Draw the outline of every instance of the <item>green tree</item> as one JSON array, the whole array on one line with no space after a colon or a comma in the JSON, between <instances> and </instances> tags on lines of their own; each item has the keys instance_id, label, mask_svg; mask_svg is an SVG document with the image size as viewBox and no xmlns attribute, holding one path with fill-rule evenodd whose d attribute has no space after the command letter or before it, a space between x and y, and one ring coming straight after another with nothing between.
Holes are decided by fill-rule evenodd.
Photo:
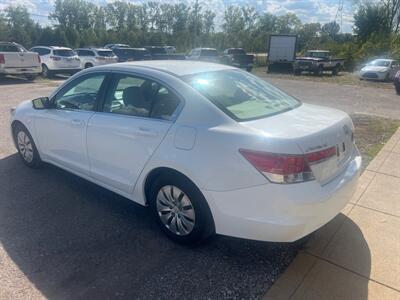
<instances>
[{"instance_id":1,"label":"green tree","mask_svg":"<svg viewBox=\"0 0 400 300\"><path fill-rule=\"evenodd\" d=\"M374 33L384 34L386 35L390 33L391 31L390 25L388 21L387 14L385 8L380 4L370 3L360 5L358 9L354 15L354 31L359 38L364 42Z\"/></svg>"}]
</instances>

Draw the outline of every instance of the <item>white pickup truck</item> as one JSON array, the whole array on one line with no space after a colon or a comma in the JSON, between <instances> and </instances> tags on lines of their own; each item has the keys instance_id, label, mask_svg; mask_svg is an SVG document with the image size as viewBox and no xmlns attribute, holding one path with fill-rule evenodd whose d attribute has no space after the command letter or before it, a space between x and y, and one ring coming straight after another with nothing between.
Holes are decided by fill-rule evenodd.
<instances>
[{"instance_id":1,"label":"white pickup truck","mask_svg":"<svg viewBox=\"0 0 400 300\"><path fill-rule=\"evenodd\" d=\"M38 74L42 72L41 62L38 54L27 50L22 46L16 43L4 42L0 42L0 76L9 75L21 75L25 76L29 80L34 80Z\"/></svg>"}]
</instances>

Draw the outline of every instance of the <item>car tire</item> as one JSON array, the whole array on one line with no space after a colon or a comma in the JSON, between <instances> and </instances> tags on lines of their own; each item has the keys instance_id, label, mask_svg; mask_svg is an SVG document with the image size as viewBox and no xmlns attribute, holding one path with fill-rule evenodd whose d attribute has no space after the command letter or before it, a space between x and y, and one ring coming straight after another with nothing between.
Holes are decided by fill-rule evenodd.
<instances>
[{"instance_id":1,"label":"car tire","mask_svg":"<svg viewBox=\"0 0 400 300\"><path fill-rule=\"evenodd\" d=\"M28 81L34 81L37 77L37 75L27 75L25 76Z\"/></svg>"},{"instance_id":2,"label":"car tire","mask_svg":"<svg viewBox=\"0 0 400 300\"><path fill-rule=\"evenodd\" d=\"M85 69L93 67L93 64L89 63L86 63L84 67Z\"/></svg>"},{"instance_id":3,"label":"car tire","mask_svg":"<svg viewBox=\"0 0 400 300\"><path fill-rule=\"evenodd\" d=\"M294 75L296 76L300 76L302 72L301 71L300 69L294 69Z\"/></svg>"},{"instance_id":4,"label":"car tire","mask_svg":"<svg viewBox=\"0 0 400 300\"><path fill-rule=\"evenodd\" d=\"M42 64L42 71L41 76L44 78L48 78L50 75L50 71L46 65L44 64Z\"/></svg>"},{"instance_id":5,"label":"car tire","mask_svg":"<svg viewBox=\"0 0 400 300\"><path fill-rule=\"evenodd\" d=\"M215 233L215 227L211 212L203 195L199 189L186 177L176 172L169 172L156 178L152 184L149 191L148 196L149 207L161 230L172 240L178 243L185 244L197 244L204 241Z\"/></svg>"},{"instance_id":6,"label":"car tire","mask_svg":"<svg viewBox=\"0 0 400 300\"><path fill-rule=\"evenodd\" d=\"M32 137L26 127L19 123L13 127L13 135L16 147L21 158L25 165L32 168L36 168L41 167L43 163L38 152L35 144Z\"/></svg>"},{"instance_id":7,"label":"car tire","mask_svg":"<svg viewBox=\"0 0 400 300\"><path fill-rule=\"evenodd\" d=\"M340 71L340 66L336 65L332 70L332 75L334 76L338 76Z\"/></svg>"},{"instance_id":8,"label":"car tire","mask_svg":"<svg viewBox=\"0 0 400 300\"><path fill-rule=\"evenodd\" d=\"M321 77L323 74L323 68L320 64L320 67L319 65L315 71L314 70L314 75L317 76Z\"/></svg>"}]
</instances>

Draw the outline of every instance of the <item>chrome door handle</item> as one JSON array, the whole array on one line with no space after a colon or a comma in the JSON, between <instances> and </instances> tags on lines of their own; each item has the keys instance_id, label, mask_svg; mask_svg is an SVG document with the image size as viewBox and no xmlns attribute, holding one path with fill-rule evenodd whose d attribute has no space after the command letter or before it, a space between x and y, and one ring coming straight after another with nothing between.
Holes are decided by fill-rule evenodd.
<instances>
[{"instance_id":1,"label":"chrome door handle","mask_svg":"<svg viewBox=\"0 0 400 300\"><path fill-rule=\"evenodd\" d=\"M79 127L84 125L84 121L82 120L77 119L73 119L72 121L71 119L71 124L74 126L79 126Z\"/></svg>"},{"instance_id":2,"label":"chrome door handle","mask_svg":"<svg viewBox=\"0 0 400 300\"><path fill-rule=\"evenodd\" d=\"M149 136L154 137L158 136L158 132L154 131L149 128L141 127L139 127L137 131L137 134L143 136Z\"/></svg>"}]
</instances>

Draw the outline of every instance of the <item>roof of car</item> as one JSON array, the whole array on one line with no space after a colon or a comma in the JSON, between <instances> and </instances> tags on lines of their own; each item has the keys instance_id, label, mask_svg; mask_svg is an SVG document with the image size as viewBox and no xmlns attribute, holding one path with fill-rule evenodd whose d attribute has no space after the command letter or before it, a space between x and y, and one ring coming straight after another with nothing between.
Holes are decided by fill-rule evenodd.
<instances>
[{"instance_id":1,"label":"roof of car","mask_svg":"<svg viewBox=\"0 0 400 300\"><path fill-rule=\"evenodd\" d=\"M152 61L150 60L148 61L144 61L128 62L115 64L112 66L119 67L129 69L132 67L140 67L154 69L178 76L182 76L199 73L217 71L230 69L234 69L233 67L226 65L204 62L193 61L179 60L156 60ZM102 67L107 69L107 66Z\"/></svg>"},{"instance_id":2,"label":"roof of car","mask_svg":"<svg viewBox=\"0 0 400 300\"><path fill-rule=\"evenodd\" d=\"M45 46L37 45L39 46L35 46L31 48L46 48L56 50L72 50L71 48L59 46Z\"/></svg>"},{"instance_id":3,"label":"roof of car","mask_svg":"<svg viewBox=\"0 0 400 300\"><path fill-rule=\"evenodd\" d=\"M87 47L83 47L81 48L77 48L73 50L87 50L102 51L112 51L111 49L105 48L88 47Z\"/></svg>"},{"instance_id":4,"label":"roof of car","mask_svg":"<svg viewBox=\"0 0 400 300\"><path fill-rule=\"evenodd\" d=\"M324 53L329 52L331 51L325 50L308 50L308 52L321 52Z\"/></svg>"}]
</instances>

